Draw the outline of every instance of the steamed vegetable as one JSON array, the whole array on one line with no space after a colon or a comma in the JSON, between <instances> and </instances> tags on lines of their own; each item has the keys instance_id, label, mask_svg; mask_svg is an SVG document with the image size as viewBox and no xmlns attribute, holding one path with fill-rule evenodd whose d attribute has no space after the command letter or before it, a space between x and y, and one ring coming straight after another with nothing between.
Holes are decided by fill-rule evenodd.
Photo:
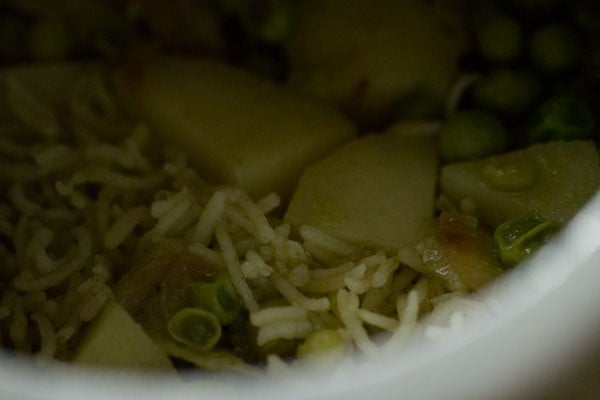
<instances>
[{"instance_id":1,"label":"steamed vegetable","mask_svg":"<svg viewBox=\"0 0 600 400\"><path fill-rule=\"evenodd\" d=\"M286 45L292 68L291 85L341 107L365 124L376 122L389 114L394 105L416 91L424 89L432 93L440 102L457 73L459 57L466 47L465 35L452 10L441 5L415 0L396 1L390 0L362 0L350 2L342 0L303 0L299 2L298 19L294 33Z\"/></svg>"},{"instance_id":2,"label":"steamed vegetable","mask_svg":"<svg viewBox=\"0 0 600 400\"><path fill-rule=\"evenodd\" d=\"M467 198L471 199L477 207L477 215L483 223L493 228L507 221L535 212L562 225L575 214L600 187L600 167L596 145L590 141L555 141L549 143L533 145L527 148L481 160L452 164L443 167L441 171L441 190L444 195L457 202Z\"/></svg>"},{"instance_id":3,"label":"steamed vegetable","mask_svg":"<svg viewBox=\"0 0 600 400\"><path fill-rule=\"evenodd\" d=\"M547 242L558 229L558 225L553 222L534 213L511 221L506 222L497 227L494 233L494 240L500 258L505 265L514 265L522 261L539 249L543 245Z\"/></svg>"},{"instance_id":4,"label":"steamed vegetable","mask_svg":"<svg viewBox=\"0 0 600 400\"><path fill-rule=\"evenodd\" d=\"M349 143L323 160L308 167L301 178L284 219L295 226L308 225L316 227L332 235L349 241L383 247L397 248L414 244L418 239L420 233L432 217L437 165L435 142L432 137L413 137L392 131L383 134L364 136Z\"/></svg>"},{"instance_id":5,"label":"steamed vegetable","mask_svg":"<svg viewBox=\"0 0 600 400\"><path fill-rule=\"evenodd\" d=\"M228 325L237 318L241 311L241 305L234 288L229 278L225 272L220 272L214 280L207 282L201 282L193 284L189 287L190 304L196 307L202 308L214 314L222 325Z\"/></svg>"},{"instance_id":6,"label":"steamed vegetable","mask_svg":"<svg viewBox=\"0 0 600 400\"><path fill-rule=\"evenodd\" d=\"M119 367L157 369L175 372L169 358L154 342L123 308L113 302L109 302L100 316L87 331L73 358L74 362L112 367Z\"/></svg>"},{"instance_id":7,"label":"steamed vegetable","mask_svg":"<svg viewBox=\"0 0 600 400\"><path fill-rule=\"evenodd\" d=\"M170 336L176 341L196 350L203 351L209 350L215 346L221 336L221 326L219 320L215 315L208 311L196 308L184 308L172 316L169 320L167 326Z\"/></svg>"},{"instance_id":8,"label":"steamed vegetable","mask_svg":"<svg viewBox=\"0 0 600 400\"><path fill-rule=\"evenodd\" d=\"M248 335L245 325L232 323L241 314L241 305L226 272L206 263L200 258L186 252L183 241L150 236L143 239L138 248L131 267L118 282L115 288L115 296L119 302L143 328L147 333L167 354L188 359L203 368L213 369L210 357L205 357L208 351L216 351L220 354L217 358L227 365L244 363L234 354L238 349L220 348L220 342L230 340L231 335Z\"/></svg>"},{"instance_id":9,"label":"steamed vegetable","mask_svg":"<svg viewBox=\"0 0 600 400\"><path fill-rule=\"evenodd\" d=\"M273 191L284 194L290 193L303 168L354 136L354 127L337 112L322 104L215 60L202 59L162 58L148 61L137 76L122 75L119 83L125 96L156 132L166 140L185 149L200 173L211 180L237 186L257 197Z\"/></svg>"}]
</instances>

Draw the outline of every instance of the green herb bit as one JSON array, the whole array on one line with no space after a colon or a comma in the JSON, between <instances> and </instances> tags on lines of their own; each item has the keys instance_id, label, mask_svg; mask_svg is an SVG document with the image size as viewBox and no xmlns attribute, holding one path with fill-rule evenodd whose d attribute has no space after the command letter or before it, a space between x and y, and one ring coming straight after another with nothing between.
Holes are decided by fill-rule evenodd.
<instances>
[{"instance_id":1,"label":"green herb bit","mask_svg":"<svg viewBox=\"0 0 600 400\"><path fill-rule=\"evenodd\" d=\"M558 230L558 225L554 222L535 213L530 215L507 222L497 227L494 233L494 241L501 260L505 265L511 266L520 262L532 254L548 241Z\"/></svg>"},{"instance_id":2,"label":"green herb bit","mask_svg":"<svg viewBox=\"0 0 600 400\"><path fill-rule=\"evenodd\" d=\"M222 325L227 325L234 321L239 315L241 311L241 304L238 298L232 283L226 273L220 273L214 281L197 283L190 286L189 290L191 306L202 308L214 314Z\"/></svg>"},{"instance_id":3,"label":"green herb bit","mask_svg":"<svg viewBox=\"0 0 600 400\"><path fill-rule=\"evenodd\" d=\"M221 337L221 325L217 317L208 311L196 308L184 308L178 312L169 319L167 328L169 333L173 339L185 345L200 351L204 351L209 350L215 346Z\"/></svg>"}]
</instances>

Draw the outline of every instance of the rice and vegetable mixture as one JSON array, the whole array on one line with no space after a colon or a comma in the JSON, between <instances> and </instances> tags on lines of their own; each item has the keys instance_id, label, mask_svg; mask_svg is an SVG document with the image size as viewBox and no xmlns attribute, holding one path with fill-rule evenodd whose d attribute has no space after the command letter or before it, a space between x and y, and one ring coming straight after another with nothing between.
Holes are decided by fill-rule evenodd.
<instances>
[{"instance_id":1,"label":"rice and vegetable mixture","mask_svg":"<svg viewBox=\"0 0 600 400\"><path fill-rule=\"evenodd\" d=\"M79 69L61 108L54 108L29 90L17 79L7 79L4 89L3 108L11 112L3 119L2 180L6 198L2 205L2 234L13 239L2 246L4 291L1 304L3 342L19 351L66 359L70 358L83 326L96 318L108 301L120 300L133 315L143 306L134 302L150 300L135 281L142 278L154 281L149 290L168 291L181 280L190 283L185 260L199 270L191 273L224 276L215 280L226 299L219 298L231 328L218 334L235 345L233 353L254 363L271 352L290 356L301 339L326 337L328 346L349 346L351 342L368 355L378 352L367 333L377 331L397 332L392 340L406 340L406 332L397 327L414 325L419 313L431 309L437 297L447 292L440 280L426 276L402 262L396 254L345 242L307 225L293 231L280 217L281 199L274 192L254 201L242 190L231 187L213 187L197 176L182 153L155 150L147 126L127 118L119 109L103 75L92 67ZM182 357L215 367L208 356L189 349ZM246 343L247 328L241 320L249 319L255 331L255 343ZM304 353L312 351L310 340L300 347ZM125 276L113 292L112 287L125 272ZM148 259L152 265L135 265ZM177 275L165 282L165 274ZM274 350L262 347L273 342ZM226 362L237 362L232 355ZM198 342L191 349L203 347Z\"/></svg>"},{"instance_id":2,"label":"rice and vegetable mixture","mask_svg":"<svg viewBox=\"0 0 600 400\"><path fill-rule=\"evenodd\" d=\"M120 367L249 371L250 365L278 365L283 361L339 360L350 353L373 357L389 349L398 349L419 335L438 341L468 316L485 314L485 306L472 296L548 241L600 187L600 166L595 142L597 96L581 88L597 84L594 63L582 66L584 82L568 77L577 70L579 59L570 51L549 57L542 50L570 35L546 43L543 19L535 23L535 32L523 32L515 13L535 6L528 2L496 1L457 11L444 2L384 2L371 16L369 1L356 1L348 8L334 1L261 2L256 10L237 1L179 2L171 7L156 1L111 6L90 1L100 18L87 23L104 29L86 31L72 20L80 5L57 12L33 3L7 6L11 20L20 30L30 26L32 39L42 23L52 21L69 30L81 43L60 41L30 48L0 54L9 65L41 60L37 65L5 67L0 78L0 254L0 341L6 350L61 360ZM184 16L193 12L203 17L204 29L195 29ZM532 61L523 56L525 35L534 43ZM457 21L479 21L466 32ZM576 15L577 30L591 29ZM554 5L557 15L568 5ZM328 29L339 30L342 43ZM562 87L548 87L556 79Z\"/></svg>"},{"instance_id":3,"label":"rice and vegetable mixture","mask_svg":"<svg viewBox=\"0 0 600 400\"><path fill-rule=\"evenodd\" d=\"M124 119L100 74L82 67L77 80L73 83L60 108L56 109L30 91L17 79L7 79L3 88L2 108L7 111L2 119L2 185L3 189L2 216L2 234L12 239L2 244L3 263L2 334L4 343L20 351L37 352L52 357L67 357L72 351L71 340L79 334L82 323L93 320L111 296L115 277L120 275L130 254L125 249L136 246L138 230L151 228L152 219L148 206L160 188L164 187L170 176L148 154L148 130L141 125L136 126Z\"/></svg>"}]
</instances>

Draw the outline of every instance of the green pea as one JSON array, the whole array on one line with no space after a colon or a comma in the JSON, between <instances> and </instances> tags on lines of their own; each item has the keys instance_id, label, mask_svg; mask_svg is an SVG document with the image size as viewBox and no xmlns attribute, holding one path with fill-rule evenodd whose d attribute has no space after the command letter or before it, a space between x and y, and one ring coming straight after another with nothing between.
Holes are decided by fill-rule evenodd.
<instances>
[{"instance_id":1,"label":"green pea","mask_svg":"<svg viewBox=\"0 0 600 400\"><path fill-rule=\"evenodd\" d=\"M520 71L505 69L499 69L491 72L480 80L473 88L473 94L476 104L483 108L505 115L509 116L522 114L531 108L539 95L540 89L540 83L534 74L524 71Z\"/></svg>"},{"instance_id":2,"label":"green pea","mask_svg":"<svg viewBox=\"0 0 600 400\"><path fill-rule=\"evenodd\" d=\"M522 51L524 38L522 30L517 21L509 17L503 16L499 16L489 21L478 30L477 35L477 41L480 52L485 59L494 62L508 62L517 58Z\"/></svg>"},{"instance_id":3,"label":"green pea","mask_svg":"<svg viewBox=\"0 0 600 400\"><path fill-rule=\"evenodd\" d=\"M460 111L451 116L442 126L439 132L438 143L441 157L444 162L452 162L463 161L482 158L504 151L507 146L507 134L501 122L491 114L476 110L468 110L466 111Z\"/></svg>"},{"instance_id":4,"label":"green pea","mask_svg":"<svg viewBox=\"0 0 600 400\"><path fill-rule=\"evenodd\" d=\"M505 265L510 266L514 265L522 261L537 250L549 240L558 230L558 225L552 221L545 218L534 212L533 214L510 221L500 225L496 229L493 236L496 247L501 260Z\"/></svg>"},{"instance_id":5,"label":"green pea","mask_svg":"<svg viewBox=\"0 0 600 400\"><path fill-rule=\"evenodd\" d=\"M490 187L503 192L520 192L531 188L535 183L537 179L538 173L536 165L532 159L522 157L511 159L507 157L500 159L491 159L485 165L482 172L485 181Z\"/></svg>"},{"instance_id":6,"label":"green pea","mask_svg":"<svg viewBox=\"0 0 600 400\"><path fill-rule=\"evenodd\" d=\"M528 137L531 142L543 142L553 140L561 140L588 139L593 137L597 124L596 118L590 106L580 96L574 95L560 95L549 100L540 106L533 116L528 129Z\"/></svg>"},{"instance_id":7,"label":"green pea","mask_svg":"<svg viewBox=\"0 0 600 400\"><path fill-rule=\"evenodd\" d=\"M530 46L529 51L532 64L542 72L552 74L564 72L575 67L578 63L581 57L581 47L577 36L568 26L556 24L543 26L533 33L530 40Z\"/></svg>"},{"instance_id":8,"label":"green pea","mask_svg":"<svg viewBox=\"0 0 600 400\"><path fill-rule=\"evenodd\" d=\"M197 283L190 285L189 289L190 301L190 305L202 308L214 314L222 325L227 325L234 321L239 315L241 311L241 305L234 288L228 276L224 273L220 273L214 281Z\"/></svg>"},{"instance_id":9,"label":"green pea","mask_svg":"<svg viewBox=\"0 0 600 400\"><path fill-rule=\"evenodd\" d=\"M215 346L221 337L221 325L215 315L205 310L194 308L184 308L178 312L169 319L167 328L170 335L173 339L196 350L203 351L209 350Z\"/></svg>"}]
</instances>

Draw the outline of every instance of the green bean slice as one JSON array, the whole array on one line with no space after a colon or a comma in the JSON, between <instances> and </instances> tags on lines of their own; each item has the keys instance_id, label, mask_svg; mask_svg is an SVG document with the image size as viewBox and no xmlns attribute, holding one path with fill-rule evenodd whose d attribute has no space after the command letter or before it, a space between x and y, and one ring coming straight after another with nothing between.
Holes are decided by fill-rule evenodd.
<instances>
[{"instance_id":1,"label":"green bean slice","mask_svg":"<svg viewBox=\"0 0 600 400\"><path fill-rule=\"evenodd\" d=\"M241 311L241 305L234 288L228 276L224 273L220 273L214 281L197 283L190 286L189 290L190 298L190 302L192 306L199 307L211 312L216 316L222 325L228 325L237 318Z\"/></svg>"},{"instance_id":2,"label":"green bean slice","mask_svg":"<svg viewBox=\"0 0 600 400\"><path fill-rule=\"evenodd\" d=\"M221 325L217 317L208 311L197 308L184 308L178 312L169 319L167 328L170 335L174 340L197 350L202 351L210 350L217 344L221 336Z\"/></svg>"},{"instance_id":3,"label":"green bean slice","mask_svg":"<svg viewBox=\"0 0 600 400\"><path fill-rule=\"evenodd\" d=\"M494 233L494 241L501 260L505 265L512 266L522 261L536 251L550 239L558 230L558 225L554 222L535 213L504 223L497 227Z\"/></svg>"}]
</instances>

